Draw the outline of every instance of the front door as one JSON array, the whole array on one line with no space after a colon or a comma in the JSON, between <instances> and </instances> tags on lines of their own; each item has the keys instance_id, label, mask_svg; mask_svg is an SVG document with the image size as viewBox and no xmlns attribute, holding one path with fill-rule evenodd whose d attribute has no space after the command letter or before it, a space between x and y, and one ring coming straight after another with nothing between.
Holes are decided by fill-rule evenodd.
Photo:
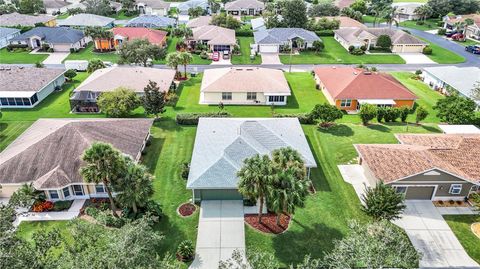
<instances>
[{"instance_id":1,"label":"front door","mask_svg":"<svg viewBox=\"0 0 480 269\"><path fill-rule=\"evenodd\" d=\"M254 15L255 11L254 9L249 9L249 15Z\"/></svg>"}]
</instances>

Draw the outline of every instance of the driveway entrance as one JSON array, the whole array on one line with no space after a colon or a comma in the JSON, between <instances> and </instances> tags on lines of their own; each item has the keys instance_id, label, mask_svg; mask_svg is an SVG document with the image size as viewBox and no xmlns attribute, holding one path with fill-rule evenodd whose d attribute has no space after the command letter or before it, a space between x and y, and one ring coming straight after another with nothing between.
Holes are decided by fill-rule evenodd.
<instances>
[{"instance_id":1,"label":"driveway entrance","mask_svg":"<svg viewBox=\"0 0 480 269\"><path fill-rule=\"evenodd\" d=\"M262 63L262 65L277 65L281 64L278 53L261 53Z\"/></svg>"},{"instance_id":2,"label":"driveway entrance","mask_svg":"<svg viewBox=\"0 0 480 269\"><path fill-rule=\"evenodd\" d=\"M218 265L221 260L225 261L231 257L233 251L237 249L245 254L245 242L244 221L243 200L203 200L201 204L196 249L196 254L195 259L189 269L205 269L218 268Z\"/></svg>"},{"instance_id":3,"label":"driveway entrance","mask_svg":"<svg viewBox=\"0 0 480 269\"><path fill-rule=\"evenodd\" d=\"M404 59L407 65L408 64L434 64L436 63L427 56L422 53L398 53L398 55Z\"/></svg>"}]
</instances>

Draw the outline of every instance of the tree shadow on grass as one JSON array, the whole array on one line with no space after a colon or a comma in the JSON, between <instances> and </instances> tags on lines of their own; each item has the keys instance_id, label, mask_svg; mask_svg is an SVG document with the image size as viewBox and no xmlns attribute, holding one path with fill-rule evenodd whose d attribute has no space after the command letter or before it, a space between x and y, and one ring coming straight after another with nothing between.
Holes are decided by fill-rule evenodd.
<instances>
[{"instance_id":1,"label":"tree shadow on grass","mask_svg":"<svg viewBox=\"0 0 480 269\"><path fill-rule=\"evenodd\" d=\"M348 137L352 136L354 135L354 131L348 126L344 124L337 124L327 128L317 128L318 130L319 131L326 134L330 134L335 136Z\"/></svg>"},{"instance_id":2,"label":"tree shadow on grass","mask_svg":"<svg viewBox=\"0 0 480 269\"><path fill-rule=\"evenodd\" d=\"M162 257L169 253L175 255L176 250L178 245L184 240L188 239L186 234L179 229L175 224L170 221L170 217L168 215L164 214L161 219L159 223L154 226L154 229L164 235L164 238L161 243L159 248L157 250L158 254ZM161 204L162 205L161 201L157 201Z\"/></svg>"},{"instance_id":3,"label":"tree shadow on grass","mask_svg":"<svg viewBox=\"0 0 480 269\"><path fill-rule=\"evenodd\" d=\"M386 126L382 124L371 124L367 126L367 128L373 130L387 133L391 132L391 129Z\"/></svg>"},{"instance_id":4,"label":"tree shadow on grass","mask_svg":"<svg viewBox=\"0 0 480 269\"><path fill-rule=\"evenodd\" d=\"M148 169L151 174L155 173L160 155L161 149L162 149L166 139L151 136L149 141L150 141L148 146L145 149L146 154L142 157L142 162Z\"/></svg>"},{"instance_id":5,"label":"tree shadow on grass","mask_svg":"<svg viewBox=\"0 0 480 269\"><path fill-rule=\"evenodd\" d=\"M317 156L317 151L311 149L314 149L309 137L307 135L307 142L309 146L309 147L312 151L315 161L317 165L317 168L311 168L310 179L316 191L321 191L328 192L332 191L326 179L326 176L320 161L319 160L319 156Z\"/></svg>"}]
</instances>

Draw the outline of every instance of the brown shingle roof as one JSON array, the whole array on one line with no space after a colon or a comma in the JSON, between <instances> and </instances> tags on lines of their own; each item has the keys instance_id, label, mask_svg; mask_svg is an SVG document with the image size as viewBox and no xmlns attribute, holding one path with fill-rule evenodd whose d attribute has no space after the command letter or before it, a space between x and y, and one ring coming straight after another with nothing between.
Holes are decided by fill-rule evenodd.
<instances>
[{"instance_id":1,"label":"brown shingle roof","mask_svg":"<svg viewBox=\"0 0 480 269\"><path fill-rule=\"evenodd\" d=\"M419 39L414 36L407 33L402 30L391 29L387 28L342 28L334 31L337 35L341 36L344 40L350 43L354 43L362 41L362 43L364 39L372 39L377 38L382 35L386 35L390 37L393 45L426 45L427 43Z\"/></svg>"},{"instance_id":2,"label":"brown shingle roof","mask_svg":"<svg viewBox=\"0 0 480 269\"><path fill-rule=\"evenodd\" d=\"M232 45L236 44L235 32L234 30L221 27L213 25L204 25L206 26L197 27L192 30L193 34L193 39L198 41L199 40L206 40L208 45Z\"/></svg>"},{"instance_id":3,"label":"brown shingle roof","mask_svg":"<svg viewBox=\"0 0 480 269\"><path fill-rule=\"evenodd\" d=\"M344 16L327 16L323 17L316 17L315 20L317 21L321 19L321 18L325 18L329 20L338 20L340 23L339 28L355 27L360 28L367 28L365 25L358 21L348 17Z\"/></svg>"},{"instance_id":4,"label":"brown shingle roof","mask_svg":"<svg viewBox=\"0 0 480 269\"><path fill-rule=\"evenodd\" d=\"M0 91L11 91L38 92L47 85L66 71L62 69L39 68L29 67L1 66L0 66Z\"/></svg>"},{"instance_id":5,"label":"brown shingle roof","mask_svg":"<svg viewBox=\"0 0 480 269\"><path fill-rule=\"evenodd\" d=\"M135 159L138 157L153 121L149 119L41 119L36 122L2 152L0 154L0 184L18 184L33 182L37 189L59 188L72 183L80 183L84 181L79 173L79 169L83 164L81 157L83 153L92 143L99 141L112 144L116 148Z\"/></svg>"},{"instance_id":6,"label":"brown shingle roof","mask_svg":"<svg viewBox=\"0 0 480 269\"><path fill-rule=\"evenodd\" d=\"M403 135L396 135L401 144L375 144L369 145L363 144L355 146L363 161L367 163L368 167L377 178L387 183L389 183L424 172L434 169L439 169L468 181L480 183L480 135L470 135L420 134L401 134Z\"/></svg>"}]
</instances>

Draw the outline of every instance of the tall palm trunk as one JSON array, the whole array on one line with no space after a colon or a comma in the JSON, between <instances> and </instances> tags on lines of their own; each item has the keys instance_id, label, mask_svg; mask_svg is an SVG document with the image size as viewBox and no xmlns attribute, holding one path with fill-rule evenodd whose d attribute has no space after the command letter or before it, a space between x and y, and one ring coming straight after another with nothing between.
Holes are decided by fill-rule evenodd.
<instances>
[{"instance_id":1,"label":"tall palm trunk","mask_svg":"<svg viewBox=\"0 0 480 269\"><path fill-rule=\"evenodd\" d=\"M137 206L135 202L132 203L132 208L135 215L137 215L138 210Z\"/></svg>"},{"instance_id":2,"label":"tall palm trunk","mask_svg":"<svg viewBox=\"0 0 480 269\"><path fill-rule=\"evenodd\" d=\"M280 218L282 213L280 212L278 212L276 216L276 222L277 226L281 227L280 226Z\"/></svg>"},{"instance_id":3,"label":"tall palm trunk","mask_svg":"<svg viewBox=\"0 0 480 269\"><path fill-rule=\"evenodd\" d=\"M187 78L187 64L184 64L184 77Z\"/></svg>"},{"instance_id":4,"label":"tall palm trunk","mask_svg":"<svg viewBox=\"0 0 480 269\"><path fill-rule=\"evenodd\" d=\"M117 209L114 201L113 196L109 187L108 186L108 181L106 180L104 180L103 183L107 192L109 198L111 209L113 213L114 216L118 218L119 217L116 211L117 211Z\"/></svg>"},{"instance_id":5,"label":"tall palm trunk","mask_svg":"<svg viewBox=\"0 0 480 269\"><path fill-rule=\"evenodd\" d=\"M260 223L262 222L262 218L263 210L264 199L263 195L261 196L260 197L259 211L258 218L258 222Z\"/></svg>"}]
</instances>

